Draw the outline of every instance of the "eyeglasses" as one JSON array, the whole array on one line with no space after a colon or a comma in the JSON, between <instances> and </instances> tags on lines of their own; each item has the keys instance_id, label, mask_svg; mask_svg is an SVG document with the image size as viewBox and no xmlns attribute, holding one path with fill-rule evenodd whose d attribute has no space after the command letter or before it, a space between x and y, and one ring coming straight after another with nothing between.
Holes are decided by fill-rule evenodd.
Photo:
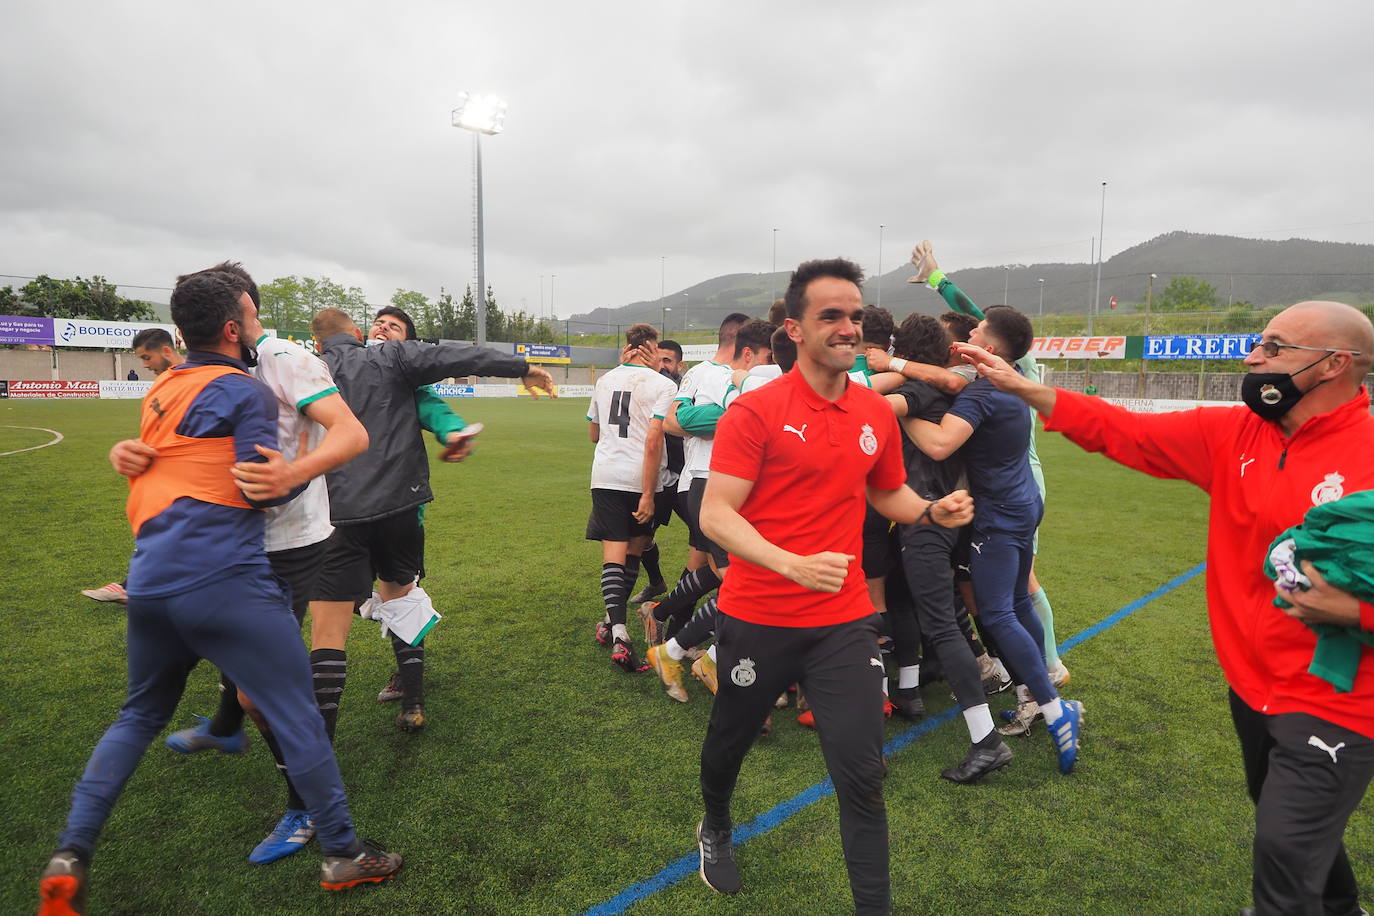
<instances>
[{"instance_id":1,"label":"eyeglasses","mask_svg":"<svg viewBox=\"0 0 1374 916\"><path fill-rule=\"evenodd\" d=\"M1348 353L1352 355L1361 355L1361 351L1341 348L1312 347L1306 346L1281 344L1271 340L1257 342L1250 350L1251 355L1261 349L1265 358L1274 358L1278 356L1281 350L1290 349L1323 352L1331 354L1342 353Z\"/></svg>"}]
</instances>

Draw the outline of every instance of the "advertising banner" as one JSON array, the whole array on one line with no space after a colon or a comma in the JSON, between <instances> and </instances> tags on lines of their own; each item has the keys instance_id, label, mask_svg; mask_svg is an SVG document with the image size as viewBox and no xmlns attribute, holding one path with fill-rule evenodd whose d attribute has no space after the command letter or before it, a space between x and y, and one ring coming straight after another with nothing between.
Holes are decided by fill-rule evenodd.
<instances>
[{"instance_id":1,"label":"advertising banner","mask_svg":"<svg viewBox=\"0 0 1374 916\"><path fill-rule=\"evenodd\" d=\"M683 346L683 360L690 362L696 362L708 360L715 354L718 348L716 344L689 344Z\"/></svg>"},{"instance_id":2,"label":"advertising banner","mask_svg":"<svg viewBox=\"0 0 1374 916\"><path fill-rule=\"evenodd\" d=\"M154 383L150 380L146 381L138 380L102 380L98 382L99 397L103 399L142 399Z\"/></svg>"},{"instance_id":3,"label":"advertising banner","mask_svg":"<svg viewBox=\"0 0 1374 916\"><path fill-rule=\"evenodd\" d=\"M50 345L54 343L52 319L42 317L0 316L0 344L29 345Z\"/></svg>"},{"instance_id":4,"label":"advertising banner","mask_svg":"<svg viewBox=\"0 0 1374 916\"><path fill-rule=\"evenodd\" d=\"M556 386L559 398L589 398L593 396L595 389L594 385L568 384Z\"/></svg>"},{"instance_id":5,"label":"advertising banner","mask_svg":"<svg viewBox=\"0 0 1374 916\"><path fill-rule=\"evenodd\" d=\"M160 328L168 332L180 348L180 335L174 325L154 322L116 322L81 319L52 318L53 344L60 346L126 349L130 347L132 339L138 332L146 328Z\"/></svg>"},{"instance_id":6,"label":"advertising banner","mask_svg":"<svg viewBox=\"0 0 1374 916\"><path fill-rule=\"evenodd\" d=\"M1123 336L1076 336L1074 337L1038 337L1033 339L1030 355L1038 359L1125 359L1127 338Z\"/></svg>"},{"instance_id":7,"label":"advertising banner","mask_svg":"<svg viewBox=\"0 0 1374 916\"><path fill-rule=\"evenodd\" d=\"M8 380L0 380L0 399L4 399L8 397Z\"/></svg>"},{"instance_id":8,"label":"advertising banner","mask_svg":"<svg viewBox=\"0 0 1374 916\"><path fill-rule=\"evenodd\" d=\"M7 386L9 399L51 399L98 398L100 394L99 383L95 381L48 381L8 380Z\"/></svg>"},{"instance_id":9,"label":"advertising banner","mask_svg":"<svg viewBox=\"0 0 1374 916\"><path fill-rule=\"evenodd\" d=\"M529 363L562 364L571 364L571 358L570 347L563 345L534 344L516 343L514 349L515 355L524 357Z\"/></svg>"},{"instance_id":10,"label":"advertising banner","mask_svg":"<svg viewBox=\"0 0 1374 916\"><path fill-rule=\"evenodd\" d=\"M1144 359L1202 360L1206 359L1239 360L1244 359L1263 336L1258 333L1241 334L1146 336L1142 355Z\"/></svg>"},{"instance_id":11,"label":"advertising banner","mask_svg":"<svg viewBox=\"0 0 1374 916\"><path fill-rule=\"evenodd\" d=\"M469 385L443 384L436 384L431 387L435 394L442 398L471 398L476 396L473 386Z\"/></svg>"},{"instance_id":12,"label":"advertising banner","mask_svg":"<svg viewBox=\"0 0 1374 916\"><path fill-rule=\"evenodd\" d=\"M1137 413L1160 413L1187 410L1199 407L1236 407L1238 402L1202 400L1138 398L1103 398L1107 401Z\"/></svg>"}]
</instances>

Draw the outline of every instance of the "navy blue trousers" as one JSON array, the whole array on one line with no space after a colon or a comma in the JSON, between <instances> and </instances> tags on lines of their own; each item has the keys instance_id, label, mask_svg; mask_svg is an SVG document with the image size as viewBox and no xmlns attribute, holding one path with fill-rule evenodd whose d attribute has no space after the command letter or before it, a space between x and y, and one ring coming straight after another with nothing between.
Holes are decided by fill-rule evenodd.
<instances>
[{"instance_id":1,"label":"navy blue trousers","mask_svg":"<svg viewBox=\"0 0 1374 916\"><path fill-rule=\"evenodd\" d=\"M149 744L170 721L184 690L187 676L201 658L208 659L230 677L261 710L277 738L293 782L309 809L325 854L346 852L356 840L339 771L314 698L309 660L288 597L265 564L232 568L228 577L173 596L154 598L131 596L127 606L128 695L119 715L97 744L74 791L66 828L59 838L59 847L90 851L121 792Z\"/></svg>"}]
</instances>

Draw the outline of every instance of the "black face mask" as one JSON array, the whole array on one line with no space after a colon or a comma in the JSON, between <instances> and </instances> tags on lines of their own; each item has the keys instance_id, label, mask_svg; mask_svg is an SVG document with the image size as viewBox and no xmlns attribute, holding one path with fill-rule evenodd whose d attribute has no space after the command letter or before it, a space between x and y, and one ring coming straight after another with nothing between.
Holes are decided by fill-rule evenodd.
<instances>
[{"instance_id":1,"label":"black face mask","mask_svg":"<svg viewBox=\"0 0 1374 916\"><path fill-rule=\"evenodd\" d=\"M1306 371L1328 357L1324 356L1292 374L1282 373L1249 373L1242 378L1241 397L1246 406L1263 419L1275 421L1283 417L1308 393L1299 389L1293 379L1296 375ZM1320 382L1309 391L1325 382Z\"/></svg>"}]
</instances>

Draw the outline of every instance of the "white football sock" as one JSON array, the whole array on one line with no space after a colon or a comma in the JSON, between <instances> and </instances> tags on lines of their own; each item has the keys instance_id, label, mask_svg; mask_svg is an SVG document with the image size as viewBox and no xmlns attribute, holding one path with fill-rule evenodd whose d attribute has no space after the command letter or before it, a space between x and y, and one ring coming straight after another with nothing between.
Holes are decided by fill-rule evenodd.
<instances>
[{"instance_id":1,"label":"white football sock","mask_svg":"<svg viewBox=\"0 0 1374 916\"><path fill-rule=\"evenodd\" d=\"M680 662L685 656L685 651L680 645L675 638L671 638L664 643L664 648L669 657Z\"/></svg>"},{"instance_id":2,"label":"white football sock","mask_svg":"<svg viewBox=\"0 0 1374 916\"><path fill-rule=\"evenodd\" d=\"M615 624L612 628L613 640L621 640L629 644L630 640L627 628L625 624Z\"/></svg>"},{"instance_id":3,"label":"white football sock","mask_svg":"<svg viewBox=\"0 0 1374 916\"><path fill-rule=\"evenodd\" d=\"M919 687L919 664L916 665L904 666L899 669L898 689L907 689Z\"/></svg>"},{"instance_id":4,"label":"white football sock","mask_svg":"<svg viewBox=\"0 0 1374 916\"><path fill-rule=\"evenodd\" d=\"M1040 704L1040 708L1047 724L1052 725L1062 717L1063 713L1063 707L1060 699L1057 697L1048 703Z\"/></svg>"},{"instance_id":5,"label":"white football sock","mask_svg":"<svg viewBox=\"0 0 1374 916\"><path fill-rule=\"evenodd\" d=\"M991 733L994 727L989 705L985 703L962 711L966 722L972 743L977 743Z\"/></svg>"}]
</instances>

